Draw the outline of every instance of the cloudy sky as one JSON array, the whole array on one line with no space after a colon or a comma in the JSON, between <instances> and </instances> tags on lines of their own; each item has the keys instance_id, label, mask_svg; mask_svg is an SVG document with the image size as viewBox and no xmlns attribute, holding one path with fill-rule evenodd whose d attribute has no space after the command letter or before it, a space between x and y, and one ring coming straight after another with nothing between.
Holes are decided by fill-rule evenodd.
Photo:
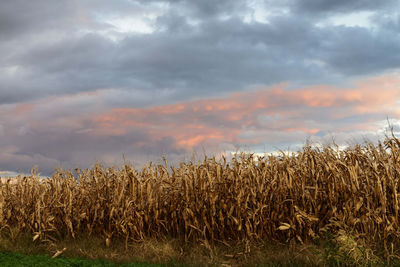
<instances>
[{"instance_id":1,"label":"cloudy sky","mask_svg":"<svg viewBox=\"0 0 400 267\"><path fill-rule=\"evenodd\" d=\"M352 0L236 0L112 0L13 0L0 2L0 171L28 172L35 164L43 174L49 174L57 167L87 167L97 161L107 164L120 164L123 158L138 165L166 156L171 162L192 158L193 153L227 154L240 149L260 153L300 147L307 139L322 142L333 139L340 144L365 138L377 141L387 125L387 118L396 126L400 117L400 1Z\"/></svg>"}]
</instances>

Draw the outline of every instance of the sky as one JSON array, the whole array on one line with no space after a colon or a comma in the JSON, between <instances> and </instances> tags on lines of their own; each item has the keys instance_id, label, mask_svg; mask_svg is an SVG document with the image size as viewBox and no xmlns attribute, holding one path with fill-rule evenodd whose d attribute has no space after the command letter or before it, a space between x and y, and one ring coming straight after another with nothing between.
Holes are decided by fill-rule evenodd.
<instances>
[{"instance_id":1,"label":"sky","mask_svg":"<svg viewBox=\"0 0 400 267\"><path fill-rule=\"evenodd\" d=\"M209 155L229 155L238 151L266 153L282 150L298 150L307 140L317 143L335 142L341 146L366 139L376 141L382 138L390 121L396 131L400 131L400 0L351 0L236 0L112 0L15 0L0 2L0 175L29 171L35 165L43 175L49 175L57 168L86 168L96 162L116 166L125 160L139 167L150 161L158 161L164 156L172 163Z\"/></svg>"}]
</instances>

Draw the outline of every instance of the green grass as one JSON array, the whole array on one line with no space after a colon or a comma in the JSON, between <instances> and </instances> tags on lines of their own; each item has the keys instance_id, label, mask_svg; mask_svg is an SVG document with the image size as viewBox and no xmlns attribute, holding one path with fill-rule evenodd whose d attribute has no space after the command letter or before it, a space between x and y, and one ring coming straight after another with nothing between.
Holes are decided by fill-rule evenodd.
<instances>
[{"instance_id":1,"label":"green grass","mask_svg":"<svg viewBox=\"0 0 400 267\"><path fill-rule=\"evenodd\" d=\"M103 237L92 235L81 234L74 239L66 237L50 242L32 241L32 233L22 232L9 230L0 234L0 266L140 266L144 267L151 266L170 266L176 267L193 266L197 267L206 266L233 266L237 267L244 266L319 266L400 266L399 253L395 251L386 256L378 246L369 246L364 239L343 231L336 234L328 233L324 236L312 241L302 244L294 242L284 243L268 240L248 244L244 242L235 242L223 244L216 243L212 248L200 243L191 243L176 239L146 239L139 242L131 242L126 245L124 240L114 239L108 247L105 243ZM62 250L64 252L54 259L50 257Z\"/></svg>"},{"instance_id":2,"label":"green grass","mask_svg":"<svg viewBox=\"0 0 400 267\"><path fill-rule=\"evenodd\" d=\"M149 267L164 266L158 264L136 263L128 263L119 265L108 261L102 260L90 260L75 258L54 258L54 259L47 255L25 255L17 253L5 252L0 253L0 266L6 267L31 266L39 267L41 266L45 267L52 266L71 266L104 267L122 266L125 267Z\"/></svg>"}]
</instances>

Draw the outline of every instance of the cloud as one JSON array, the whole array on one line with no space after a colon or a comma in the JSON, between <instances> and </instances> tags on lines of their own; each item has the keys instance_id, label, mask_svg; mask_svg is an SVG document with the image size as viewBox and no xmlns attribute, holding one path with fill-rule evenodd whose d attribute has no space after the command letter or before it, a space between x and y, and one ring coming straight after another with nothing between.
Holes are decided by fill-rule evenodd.
<instances>
[{"instance_id":1,"label":"cloud","mask_svg":"<svg viewBox=\"0 0 400 267\"><path fill-rule=\"evenodd\" d=\"M395 0L382 1L366 0L355 0L351 1L341 0L332 1L328 0L295 0L293 6L295 10L298 10L298 12L309 12L314 14L317 13L347 13L365 11L373 11L390 8L399 3Z\"/></svg>"},{"instance_id":2,"label":"cloud","mask_svg":"<svg viewBox=\"0 0 400 267\"><path fill-rule=\"evenodd\" d=\"M321 59L329 64L332 70L341 72L350 75L370 74L383 70L396 69L400 58L398 54L389 52L399 49L400 36L398 35L394 38L389 38L394 34L388 31L381 31L375 32L364 28L356 27L352 28L340 27L330 29L332 36L324 45L324 49L321 53ZM332 41L335 37L339 38L335 41ZM389 57L388 52L391 54Z\"/></svg>"},{"instance_id":3,"label":"cloud","mask_svg":"<svg viewBox=\"0 0 400 267\"><path fill-rule=\"evenodd\" d=\"M151 140L157 140L167 137L171 137L177 147L188 149L220 143L247 144L257 144L265 142L274 142L266 132L279 136L279 133L286 132L299 137L296 141L301 141L305 136L316 134L321 130L328 131L337 130L337 127L345 127L346 121L356 116L376 117L397 116L399 111L397 107L400 96L399 89L400 80L397 75L377 77L357 82L355 88L338 88L327 86L317 86L295 90L288 90L281 86L244 93L237 93L225 98L201 100L147 108L116 108L104 114L95 117L92 121L96 130L96 134L103 135L124 136L134 129L144 129ZM361 121L351 126L363 125L365 121ZM331 121L331 125L326 124L326 120ZM380 93L376 94L377 89Z\"/></svg>"},{"instance_id":4,"label":"cloud","mask_svg":"<svg viewBox=\"0 0 400 267\"><path fill-rule=\"evenodd\" d=\"M234 150L239 147L248 147L256 150L268 145L268 149L301 143L308 137L313 136L320 139L332 133L353 133L356 137L358 132L376 131L377 127L374 122L387 118L399 118L400 80L399 75L391 74L355 81L352 86L342 88L326 85L311 86L293 89L286 83L270 86L260 86L251 91L232 93L227 96L178 102L178 103L135 108L121 106L121 102L107 101L112 90L103 90L59 96L52 96L22 104L14 104L0 107L0 113L3 129L0 141L0 160L4 169L28 171L33 165L38 164L44 174L48 174L57 166L69 167L88 166L96 160L109 164L119 164L123 155L139 164L167 155L171 161L177 161L189 156L194 151L204 151L210 153L220 153L224 150Z\"/></svg>"},{"instance_id":5,"label":"cloud","mask_svg":"<svg viewBox=\"0 0 400 267\"><path fill-rule=\"evenodd\" d=\"M117 162L122 154L141 162L166 154L177 161L194 150L217 151L221 149L234 150L238 145L258 149L265 143L278 146L301 142L309 135L321 138L333 132L341 135L373 131L378 127L374 124L387 116L398 118L398 83L400 36L396 1L229 1L186 1L180 0L158 1L117 1L97 0L75 1L30 1L17 0L0 3L0 52L3 56L0 66L0 162L10 170L25 169L36 163L48 173L57 164L68 166L80 165L85 166L97 159L110 163ZM361 12L366 15L364 24L340 23L340 15L351 19Z\"/></svg>"},{"instance_id":6,"label":"cloud","mask_svg":"<svg viewBox=\"0 0 400 267\"><path fill-rule=\"evenodd\" d=\"M210 1L184 1L154 2L120 1L115 6L106 1L61 1L57 2L41 0L40 4L23 5L23 0L2 4L3 20L8 27L0 31L6 41L0 45L0 51L5 57L0 64L0 104L22 102L45 97L104 89L115 89L126 95L133 93L150 96L143 102L157 101L157 105L205 97L224 96L230 93L247 89L259 84L271 85L289 80L292 85L328 83L339 86L349 80L363 76L381 74L398 68L399 34L394 34L396 25L393 15L390 21L375 21L375 29L329 25L318 26L315 20L294 8L296 3L286 2L286 7L292 7L292 11L269 13L267 9L263 10L267 22L245 19L253 14L258 6L252 6L245 1L221 1L211 7ZM145 21L155 31L145 34L130 31L121 34L109 21L116 17L122 19L130 15ZM29 8L32 12L18 20L13 19L25 8ZM359 9L338 1L339 6L345 5L353 11ZM164 99L158 100L152 96L163 94ZM108 37L111 33L119 36L117 40ZM276 10L278 5L271 4L271 10ZM314 5L306 1L304 8ZM392 28L383 25L393 24Z\"/></svg>"}]
</instances>

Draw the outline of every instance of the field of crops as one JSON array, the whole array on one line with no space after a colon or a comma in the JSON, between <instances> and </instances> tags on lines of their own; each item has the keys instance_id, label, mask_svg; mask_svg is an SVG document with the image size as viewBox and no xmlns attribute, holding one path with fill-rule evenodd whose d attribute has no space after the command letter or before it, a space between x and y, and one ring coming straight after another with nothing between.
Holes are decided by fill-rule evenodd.
<instances>
[{"instance_id":1,"label":"field of crops","mask_svg":"<svg viewBox=\"0 0 400 267\"><path fill-rule=\"evenodd\" d=\"M395 253L400 247L399 211L400 177L400 141L393 136L377 144L367 143L339 151L335 145L319 148L307 146L293 155L271 156L256 158L251 155L238 155L229 161L206 158L200 162L181 163L179 167L168 167L166 162L162 165L151 165L138 171L128 164L119 168L104 168L98 164L88 170L58 171L51 178L41 180L35 175L8 182L2 181L0 188L0 223L2 231L13 228L31 232L37 240L57 240L67 236L74 237L84 231L103 238L108 246L116 238L129 242L152 238L172 237L188 241L199 242L211 246L216 243L227 243L240 240L245 241L269 240L307 242L325 234L345 231L365 238L375 244L381 244L387 253Z\"/></svg>"}]
</instances>

